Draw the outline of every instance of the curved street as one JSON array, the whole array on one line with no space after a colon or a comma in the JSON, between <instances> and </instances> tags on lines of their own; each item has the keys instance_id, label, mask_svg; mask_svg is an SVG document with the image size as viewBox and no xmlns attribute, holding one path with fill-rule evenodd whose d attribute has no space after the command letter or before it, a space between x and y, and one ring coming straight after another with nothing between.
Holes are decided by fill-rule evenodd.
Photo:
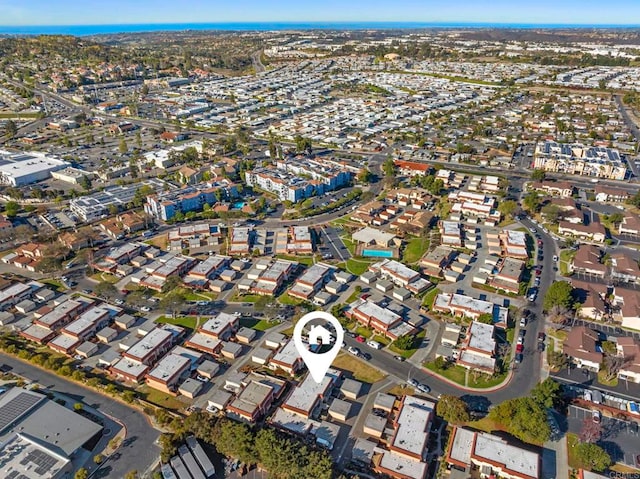
<instances>
[{"instance_id":1,"label":"curved street","mask_svg":"<svg viewBox=\"0 0 640 479\"><path fill-rule=\"evenodd\" d=\"M153 428L143 413L120 402L98 393L52 373L31 365L6 354L0 353L0 361L12 368L11 372L37 382L51 390L73 397L79 401L87 404L103 413L116 418L126 426L127 434L123 444L112 458L92 477L111 478L123 478L128 471L136 470L141 473L157 462L160 449L154 444L160 433Z\"/></svg>"}]
</instances>

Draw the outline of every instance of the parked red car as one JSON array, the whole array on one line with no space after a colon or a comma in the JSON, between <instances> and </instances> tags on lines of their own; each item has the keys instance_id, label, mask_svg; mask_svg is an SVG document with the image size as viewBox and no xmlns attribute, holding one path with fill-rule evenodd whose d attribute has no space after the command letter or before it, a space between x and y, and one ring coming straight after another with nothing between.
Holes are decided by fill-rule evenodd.
<instances>
[{"instance_id":1,"label":"parked red car","mask_svg":"<svg viewBox=\"0 0 640 479\"><path fill-rule=\"evenodd\" d=\"M524 349L524 348L523 344L517 344L516 349L516 353L522 353Z\"/></svg>"},{"instance_id":2,"label":"parked red car","mask_svg":"<svg viewBox=\"0 0 640 479\"><path fill-rule=\"evenodd\" d=\"M361 343L365 343L366 339L365 337L359 335L355 338L357 342Z\"/></svg>"}]
</instances>

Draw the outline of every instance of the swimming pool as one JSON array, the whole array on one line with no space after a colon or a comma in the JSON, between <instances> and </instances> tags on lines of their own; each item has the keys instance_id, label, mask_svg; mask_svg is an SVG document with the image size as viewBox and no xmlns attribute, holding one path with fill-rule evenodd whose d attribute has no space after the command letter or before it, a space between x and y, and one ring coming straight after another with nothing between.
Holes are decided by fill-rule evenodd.
<instances>
[{"instance_id":1,"label":"swimming pool","mask_svg":"<svg viewBox=\"0 0 640 479\"><path fill-rule=\"evenodd\" d=\"M232 208L235 209L242 209L245 205L247 203L243 202L236 202L232 204Z\"/></svg>"},{"instance_id":2,"label":"swimming pool","mask_svg":"<svg viewBox=\"0 0 640 479\"><path fill-rule=\"evenodd\" d=\"M369 257L378 257L389 258L393 257L393 253L392 251L382 250L370 250L364 249L362 252L362 256Z\"/></svg>"}]
</instances>

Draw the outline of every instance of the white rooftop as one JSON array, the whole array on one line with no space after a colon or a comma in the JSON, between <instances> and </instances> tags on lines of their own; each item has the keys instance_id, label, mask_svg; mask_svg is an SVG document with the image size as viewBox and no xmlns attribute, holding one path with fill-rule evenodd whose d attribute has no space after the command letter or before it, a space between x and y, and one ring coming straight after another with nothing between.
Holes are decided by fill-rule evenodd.
<instances>
[{"instance_id":1,"label":"white rooftop","mask_svg":"<svg viewBox=\"0 0 640 479\"><path fill-rule=\"evenodd\" d=\"M322 382L317 384L309 373L304 381L295 388L282 406L290 410L303 411L310 414L319 397L326 395L331 386L335 380L341 373L334 369L329 369L326 374Z\"/></svg>"},{"instance_id":2,"label":"white rooftop","mask_svg":"<svg viewBox=\"0 0 640 479\"><path fill-rule=\"evenodd\" d=\"M538 454L523 449L509 444L504 440L496 436L485 433L477 433L475 447L472 452L475 457L488 459L490 461L500 464L504 464L505 468L530 477L539 477L540 471L540 459Z\"/></svg>"},{"instance_id":3,"label":"white rooftop","mask_svg":"<svg viewBox=\"0 0 640 479\"><path fill-rule=\"evenodd\" d=\"M175 353L170 353L162 358L159 362L147 375L151 378L162 382L166 382L174 378L175 376L180 374L190 363L189 358Z\"/></svg>"},{"instance_id":4,"label":"white rooftop","mask_svg":"<svg viewBox=\"0 0 640 479\"><path fill-rule=\"evenodd\" d=\"M393 446L413 454L422 456L425 450L428 434L429 427L435 405L433 402L410 396L406 396L400 412L396 420L398 425L393 441Z\"/></svg>"},{"instance_id":5,"label":"white rooftop","mask_svg":"<svg viewBox=\"0 0 640 479\"><path fill-rule=\"evenodd\" d=\"M135 358L141 361L162 343L172 336L172 333L168 330L161 328L155 328L134 345L127 351L127 355L133 358Z\"/></svg>"},{"instance_id":6,"label":"white rooftop","mask_svg":"<svg viewBox=\"0 0 640 479\"><path fill-rule=\"evenodd\" d=\"M295 345L294 341L291 339L273 356L272 360L278 363L286 365L292 365L301 357Z\"/></svg>"},{"instance_id":7,"label":"white rooftop","mask_svg":"<svg viewBox=\"0 0 640 479\"><path fill-rule=\"evenodd\" d=\"M496 343L494 337L493 338L495 327L492 325L486 324L475 321L472 321L468 334L470 336L469 341L469 347L472 348L490 353L494 352Z\"/></svg>"}]
</instances>

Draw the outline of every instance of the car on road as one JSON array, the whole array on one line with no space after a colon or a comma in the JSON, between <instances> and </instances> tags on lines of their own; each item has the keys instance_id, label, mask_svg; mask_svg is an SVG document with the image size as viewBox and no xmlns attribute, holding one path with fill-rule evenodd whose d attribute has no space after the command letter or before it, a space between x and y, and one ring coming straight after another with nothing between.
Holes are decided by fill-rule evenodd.
<instances>
[{"instance_id":1,"label":"car on road","mask_svg":"<svg viewBox=\"0 0 640 479\"><path fill-rule=\"evenodd\" d=\"M409 378L407 382L410 386L415 387L417 387L419 385L418 381L412 378Z\"/></svg>"},{"instance_id":2,"label":"car on road","mask_svg":"<svg viewBox=\"0 0 640 479\"><path fill-rule=\"evenodd\" d=\"M405 360L404 356L396 355L395 354L394 359L400 362L404 362Z\"/></svg>"},{"instance_id":3,"label":"car on road","mask_svg":"<svg viewBox=\"0 0 640 479\"><path fill-rule=\"evenodd\" d=\"M378 350L382 348L382 344L376 341L371 340L366 342L367 346L368 346L374 349Z\"/></svg>"},{"instance_id":4,"label":"car on road","mask_svg":"<svg viewBox=\"0 0 640 479\"><path fill-rule=\"evenodd\" d=\"M355 337L355 340L360 343L364 343L366 342L366 338L362 336L359 335Z\"/></svg>"},{"instance_id":5,"label":"car on road","mask_svg":"<svg viewBox=\"0 0 640 479\"><path fill-rule=\"evenodd\" d=\"M383 418L387 417L387 413L385 410L378 408L374 408L373 411L372 411L375 416L379 417L383 417Z\"/></svg>"},{"instance_id":6,"label":"car on road","mask_svg":"<svg viewBox=\"0 0 640 479\"><path fill-rule=\"evenodd\" d=\"M518 364L522 362L523 358L523 354L519 353L521 354L516 354L515 358L515 362Z\"/></svg>"},{"instance_id":7,"label":"car on road","mask_svg":"<svg viewBox=\"0 0 640 479\"><path fill-rule=\"evenodd\" d=\"M356 338L357 335L354 333L350 331L348 331L347 330L346 335L352 338Z\"/></svg>"},{"instance_id":8,"label":"car on road","mask_svg":"<svg viewBox=\"0 0 640 479\"><path fill-rule=\"evenodd\" d=\"M530 231L535 234L536 232L537 234L537 230L535 228L531 228Z\"/></svg>"},{"instance_id":9,"label":"car on road","mask_svg":"<svg viewBox=\"0 0 640 479\"><path fill-rule=\"evenodd\" d=\"M556 255L553 256L553 261L556 262L558 261L558 256Z\"/></svg>"},{"instance_id":10,"label":"car on road","mask_svg":"<svg viewBox=\"0 0 640 479\"><path fill-rule=\"evenodd\" d=\"M545 336L546 337L544 332L539 332L537 336L538 341L542 342L545 340Z\"/></svg>"},{"instance_id":11,"label":"car on road","mask_svg":"<svg viewBox=\"0 0 640 479\"><path fill-rule=\"evenodd\" d=\"M431 391L430 387L425 384L418 384L417 389L421 392L426 393L430 393Z\"/></svg>"},{"instance_id":12,"label":"car on road","mask_svg":"<svg viewBox=\"0 0 640 479\"><path fill-rule=\"evenodd\" d=\"M537 242L538 246L543 246L543 241L540 239L538 239Z\"/></svg>"},{"instance_id":13,"label":"car on road","mask_svg":"<svg viewBox=\"0 0 640 479\"><path fill-rule=\"evenodd\" d=\"M594 423L599 424L601 421L601 415L599 411L598 410L594 410L592 415L592 419Z\"/></svg>"},{"instance_id":14,"label":"car on road","mask_svg":"<svg viewBox=\"0 0 640 479\"><path fill-rule=\"evenodd\" d=\"M143 306L139 309L141 309L141 311L146 312L150 312L151 310L151 308L147 306Z\"/></svg>"},{"instance_id":15,"label":"car on road","mask_svg":"<svg viewBox=\"0 0 640 479\"><path fill-rule=\"evenodd\" d=\"M543 352L545 348L545 343L543 342L538 342L537 346L537 350L540 352Z\"/></svg>"},{"instance_id":16,"label":"car on road","mask_svg":"<svg viewBox=\"0 0 640 479\"><path fill-rule=\"evenodd\" d=\"M360 297L360 299L365 300L367 299L372 295L367 293L366 294L362 294Z\"/></svg>"},{"instance_id":17,"label":"car on road","mask_svg":"<svg viewBox=\"0 0 640 479\"><path fill-rule=\"evenodd\" d=\"M203 382L208 382L209 380L208 378L200 375L197 375L196 378L198 381Z\"/></svg>"},{"instance_id":18,"label":"car on road","mask_svg":"<svg viewBox=\"0 0 640 479\"><path fill-rule=\"evenodd\" d=\"M535 287L539 287L541 282L540 278L538 277L536 277L534 281L534 285Z\"/></svg>"},{"instance_id":19,"label":"car on road","mask_svg":"<svg viewBox=\"0 0 640 479\"><path fill-rule=\"evenodd\" d=\"M519 322L520 327L526 327L527 323L525 316L524 318L523 316L520 320L520 324Z\"/></svg>"},{"instance_id":20,"label":"car on road","mask_svg":"<svg viewBox=\"0 0 640 479\"><path fill-rule=\"evenodd\" d=\"M360 356L361 358L367 361L370 361L372 358L371 354L370 354L366 352L362 352Z\"/></svg>"},{"instance_id":21,"label":"car on road","mask_svg":"<svg viewBox=\"0 0 640 479\"><path fill-rule=\"evenodd\" d=\"M84 289L83 288L82 293L87 294L92 294L92 291L88 289Z\"/></svg>"},{"instance_id":22,"label":"car on road","mask_svg":"<svg viewBox=\"0 0 640 479\"><path fill-rule=\"evenodd\" d=\"M524 349L524 345L522 343L518 343L516 347L516 353L523 353Z\"/></svg>"},{"instance_id":23,"label":"car on road","mask_svg":"<svg viewBox=\"0 0 640 479\"><path fill-rule=\"evenodd\" d=\"M361 351L358 349L360 348L350 346L348 349L348 352L353 355L357 356L361 354Z\"/></svg>"},{"instance_id":24,"label":"car on road","mask_svg":"<svg viewBox=\"0 0 640 479\"><path fill-rule=\"evenodd\" d=\"M538 276L540 276L542 272L542 268L540 266L537 270L536 268L535 274Z\"/></svg>"}]
</instances>

